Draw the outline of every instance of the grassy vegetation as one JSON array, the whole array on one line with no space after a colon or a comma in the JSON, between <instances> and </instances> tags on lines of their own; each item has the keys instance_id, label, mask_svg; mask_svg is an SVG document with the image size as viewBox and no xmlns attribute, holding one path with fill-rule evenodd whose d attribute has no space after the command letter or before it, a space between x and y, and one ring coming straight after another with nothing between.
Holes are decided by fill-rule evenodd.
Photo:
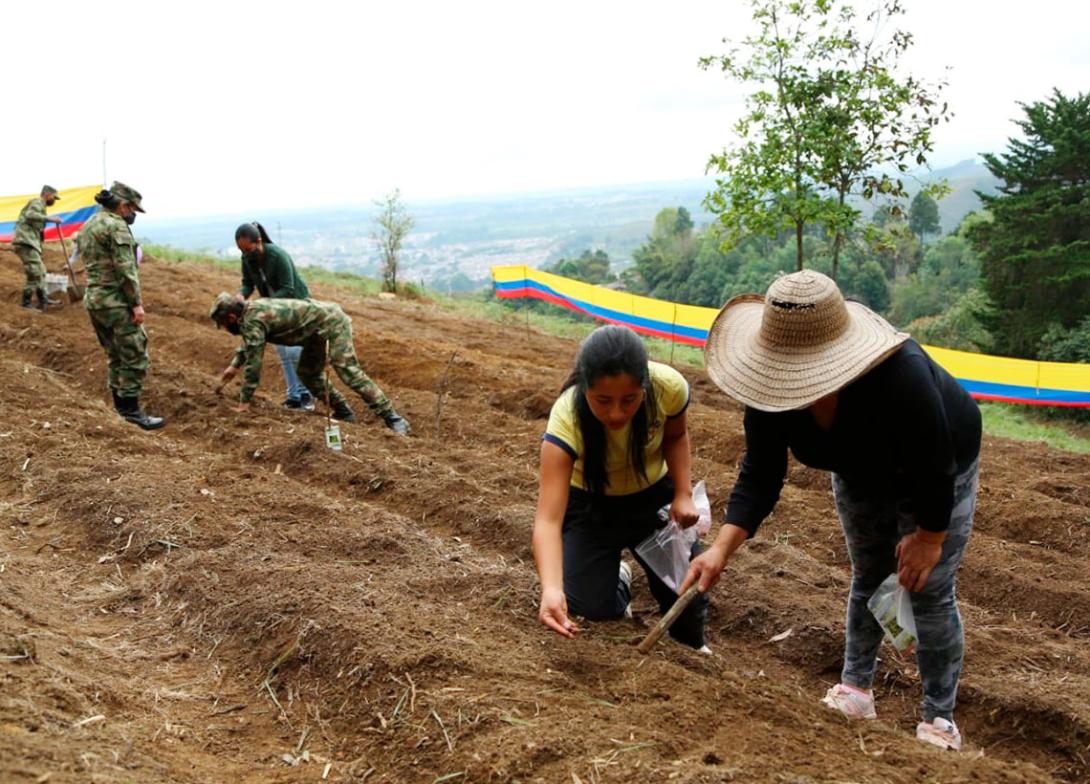
<instances>
[{"instance_id":1,"label":"grassy vegetation","mask_svg":"<svg viewBox=\"0 0 1090 784\"><path fill-rule=\"evenodd\" d=\"M1043 442L1054 448L1077 453L1090 454L1090 440L1073 432L1062 425L1043 423L1024 407L1011 404L982 402L980 406L985 434L1025 441L1036 441Z\"/></svg>"},{"instance_id":2,"label":"grassy vegetation","mask_svg":"<svg viewBox=\"0 0 1090 784\"><path fill-rule=\"evenodd\" d=\"M358 296L373 296L381 291L380 281L351 273L331 271L321 267L308 266L300 268L304 278L309 283L329 286L347 291ZM151 244L143 246L146 253L162 261L175 262L184 261L210 265L225 269L238 270L240 263L238 258L214 256L198 252L184 251L168 246ZM406 293L411 297L418 294L417 286L408 283Z\"/></svg>"},{"instance_id":3,"label":"grassy vegetation","mask_svg":"<svg viewBox=\"0 0 1090 784\"><path fill-rule=\"evenodd\" d=\"M557 308L555 314L532 309L516 310L498 300L482 298L479 294L459 297L451 297L431 291L424 292L410 283L406 293L411 297L424 294L443 310L472 318L480 318L507 324L512 330L530 328L551 335L580 340L602 322ZM981 403L985 434L1019 440L1044 442L1054 448L1077 453L1090 454L1090 440L1061 425L1043 422L1025 407L998 403ZM381 290L380 281L351 273L329 271L318 267L304 267L304 277L310 283L330 286L358 296L373 296ZM659 361L703 367L703 352L699 349L652 338L645 338L651 357ZM158 259L171 262L188 261L232 269L237 269L238 260L179 250L168 246L144 245L145 252Z\"/></svg>"}]
</instances>

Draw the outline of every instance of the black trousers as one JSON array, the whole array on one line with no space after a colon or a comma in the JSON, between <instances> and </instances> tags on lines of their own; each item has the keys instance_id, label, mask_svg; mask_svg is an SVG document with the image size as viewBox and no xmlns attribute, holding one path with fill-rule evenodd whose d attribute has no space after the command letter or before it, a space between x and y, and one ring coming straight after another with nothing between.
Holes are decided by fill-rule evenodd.
<instances>
[{"instance_id":1,"label":"black trousers","mask_svg":"<svg viewBox=\"0 0 1090 784\"><path fill-rule=\"evenodd\" d=\"M595 621L621 618L630 600L630 589L620 582L618 574L622 551L627 547L645 571L651 591L664 614L678 597L635 552L635 546L665 524L656 516L659 509L673 500L674 486L666 476L650 488L635 494L624 496L595 496L574 487L570 488L562 533L564 568L564 585L569 612ZM698 649L704 644L704 630L708 601L706 596L700 594L671 626L670 635L680 642ZM703 549L698 540L694 545L690 558L699 554Z\"/></svg>"}]
</instances>

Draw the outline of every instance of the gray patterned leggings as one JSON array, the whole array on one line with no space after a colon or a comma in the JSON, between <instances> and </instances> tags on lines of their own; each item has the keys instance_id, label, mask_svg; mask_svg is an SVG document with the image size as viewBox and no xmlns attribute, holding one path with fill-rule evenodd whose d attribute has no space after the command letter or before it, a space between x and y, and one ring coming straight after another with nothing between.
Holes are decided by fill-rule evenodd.
<instances>
[{"instance_id":1,"label":"gray patterned leggings","mask_svg":"<svg viewBox=\"0 0 1090 784\"><path fill-rule=\"evenodd\" d=\"M906 498L868 492L869 488L852 484L834 473L832 481L834 496L852 564L852 580L847 612L843 683L865 689L872 687L883 631L867 607L867 602L881 582L896 570L895 549L900 537L917 529ZM930 723L936 716L952 720L964 651L963 629L955 595L956 574L971 533L977 493L979 460L956 477L950 524L940 560L930 575L922 591L910 594L917 630L917 661L923 688L922 718Z\"/></svg>"}]
</instances>

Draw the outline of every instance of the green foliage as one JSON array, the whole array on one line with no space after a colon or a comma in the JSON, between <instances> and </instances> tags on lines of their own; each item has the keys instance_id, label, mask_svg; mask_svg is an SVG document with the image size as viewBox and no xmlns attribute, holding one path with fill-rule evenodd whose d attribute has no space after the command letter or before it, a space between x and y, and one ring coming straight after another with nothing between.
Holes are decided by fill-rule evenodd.
<instances>
[{"instance_id":1,"label":"green foliage","mask_svg":"<svg viewBox=\"0 0 1090 784\"><path fill-rule=\"evenodd\" d=\"M544 271L593 284L599 284L613 282L618 277L610 271L610 260L608 254L601 250L592 251L588 249L575 259L561 259L551 266L542 267Z\"/></svg>"},{"instance_id":2,"label":"green foliage","mask_svg":"<svg viewBox=\"0 0 1090 784\"><path fill-rule=\"evenodd\" d=\"M1090 453L1090 440L1074 434L1062 426L1046 424L1040 421L1042 412L1030 407L1021 407L1007 404L980 402L984 430L988 435L997 436L1025 441L1040 441L1056 449L1085 454Z\"/></svg>"},{"instance_id":3,"label":"green foliage","mask_svg":"<svg viewBox=\"0 0 1090 784\"><path fill-rule=\"evenodd\" d=\"M904 197L903 181L886 173L891 169L903 174L912 165L925 165L933 128L947 116L947 107L936 99L944 84L931 85L898 73L900 61L912 43L911 34L888 28L888 21L904 12L898 0L875 0L863 26L847 0L750 0L759 33L744 40L744 52L701 58L702 68L717 66L729 79L756 87L747 98L746 112L734 128L739 142L710 159L708 169L722 175L704 203L718 217L728 243L734 244L751 235L776 236L785 229L795 231L796 269L805 265L805 226L820 222L830 238L831 275L836 278L840 260L860 213L847 199L854 194L867 200ZM872 31L868 37L859 33L864 26Z\"/></svg>"},{"instance_id":4,"label":"green foliage","mask_svg":"<svg viewBox=\"0 0 1090 784\"><path fill-rule=\"evenodd\" d=\"M924 317L936 316L955 305L965 294L979 286L980 264L978 257L967 240L961 236L950 235L928 247L924 254L923 262L915 272L894 282L889 318L893 323L902 326Z\"/></svg>"},{"instance_id":5,"label":"green foliage","mask_svg":"<svg viewBox=\"0 0 1090 784\"><path fill-rule=\"evenodd\" d=\"M1040 343L1039 358L1046 361L1063 362L1070 362L1090 364L1090 316L1086 316L1072 328L1066 328L1058 323L1052 323L1044 333Z\"/></svg>"},{"instance_id":6,"label":"green foliage","mask_svg":"<svg viewBox=\"0 0 1090 784\"><path fill-rule=\"evenodd\" d=\"M857 264L846 263L842 269L839 285L845 297L857 300L879 313L885 312L889 306L891 301L890 288L885 274L878 261L870 260Z\"/></svg>"},{"instance_id":7,"label":"green foliage","mask_svg":"<svg viewBox=\"0 0 1090 784\"><path fill-rule=\"evenodd\" d=\"M922 317L908 324L905 329L919 342L951 349L974 352L992 350L992 336L982 324L982 315L988 312L989 304L985 293L976 287L961 296L953 306L937 315Z\"/></svg>"},{"instance_id":8,"label":"green foliage","mask_svg":"<svg viewBox=\"0 0 1090 784\"><path fill-rule=\"evenodd\" d=\"M981 258L984 287L995 306L985 323L995 337L995 348L1002 354L1031 358L1039 356L1044 335L1054 323L1064 330L1074 328L1090 309L1090 94L1081 94L1069 99L1056 89L1048 100L1021 105L1026 117L1017 122L1026 139L1010 139L1005 155L985 155L986 166L1004 182L997 196L979 194L992 219L975 224L968 232Z\"/></svg>"},{"instance_id":9,"label":"green foliage","mask_svg":"<svg viewBox=\"0 0 1090 784\"><path fill-rule=\"evenodd\" d=\"M938 204L925 189L916 194L911 203L909 211L909 226L911 230L919 239L920 244L923 245L925 235L938 233L941 228Z\"/></svg>"}]
</instances>

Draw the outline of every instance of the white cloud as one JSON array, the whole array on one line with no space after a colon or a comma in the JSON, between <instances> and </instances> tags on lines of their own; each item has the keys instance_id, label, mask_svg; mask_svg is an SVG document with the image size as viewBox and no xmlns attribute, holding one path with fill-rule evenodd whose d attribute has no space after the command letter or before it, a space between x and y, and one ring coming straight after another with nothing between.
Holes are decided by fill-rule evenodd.
<instances>
[{"instance_id":1,"label":"white cloud","mask_svg":"<svg viewBox=\"0 0 1090 784\"><path fill-rule=\"evenodd\" d=\"M34 122L8 114L0 140L6 154L0 193L33 192L45 181L60 187L100 181L102 138L108 138L108 174L142 189L147 207L162 216L365 202L398 185L409 199L701 176L707 157L728 142L744 90L696 67L697 57L722 50L721 38L740 39L749 28L749 6L743 2L557 2L537 4L505 2L208 2L93 5L64 1L43 6L24 3L5 10L3 61L11 75L6 100L27 103ZM951 65L949 99L957 118L939 131L935 160L939 165L1003 146L1018 112L1015 101L1043 98L1054 85L1073 93L1090 84L1090 57L1079 39L1083 4L1065 0L1041 0L1017 15L985 0L909 0L908 26L915 34L913 72L936 76Z\"/></svg>"}]
</instances>

